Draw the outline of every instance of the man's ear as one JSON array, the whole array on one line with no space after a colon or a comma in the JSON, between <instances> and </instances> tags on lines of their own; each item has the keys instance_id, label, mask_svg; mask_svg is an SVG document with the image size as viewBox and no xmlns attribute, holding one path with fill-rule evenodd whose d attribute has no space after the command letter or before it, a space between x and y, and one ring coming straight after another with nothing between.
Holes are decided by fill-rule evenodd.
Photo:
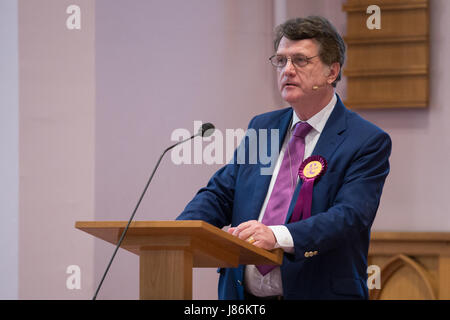
<instances>
[{"instance_id":1,"label":"man's ear","mask_svg":"<svg viewBox=\"0 0 450 320\"><path fill-rule=\"evenodd\" d=\"M337 62L333 62L329 68L329 72L327 76L327 80L328 84L332 84L335 81L339 74L340 70L340 64Z\"/></svg>"}]
</instances>

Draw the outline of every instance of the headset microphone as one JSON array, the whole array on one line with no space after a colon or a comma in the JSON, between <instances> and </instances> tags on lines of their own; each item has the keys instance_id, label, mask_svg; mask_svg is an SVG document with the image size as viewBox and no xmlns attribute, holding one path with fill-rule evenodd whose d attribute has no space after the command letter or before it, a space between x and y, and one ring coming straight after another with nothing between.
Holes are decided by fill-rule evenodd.
<instances>
[{"instance_id":1,"label":"headset microphone","mask_svg":"<svg viewBox=\"0 0 450 320\"><path fill-rule=\"evenodd\" d=\"M321 84L323 85L314 85L312 86L312 90L316 91L317 90L320 88L325 87L326 87L326 84Z\"/></svg>"}]
</instances>

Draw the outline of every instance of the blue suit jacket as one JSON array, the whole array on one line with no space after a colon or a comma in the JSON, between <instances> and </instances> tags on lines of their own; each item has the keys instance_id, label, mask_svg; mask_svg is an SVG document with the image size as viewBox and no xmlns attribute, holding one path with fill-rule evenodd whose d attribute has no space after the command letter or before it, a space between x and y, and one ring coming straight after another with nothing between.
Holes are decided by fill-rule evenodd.
<instances>
[{"instance_id":1,"label":"blue suit jacket","mask_svg":"<svg viewBox=\"0 0 450 320\"><path fill-rule=\"evenodd\" d=\"M384 183L389 171L389 157L391 149L391 138L380 129L346 108L338 97L337 103L327 122L312 154L324 157L328 163L328 170L314 185L311 215L308 219L285 224L293 237L295 250L293 254L285 253L281 270L284 295L285 299L323 299L368 298L367 280L367 258L371 227L378 207ZM251 151L247 143L241 146L245 148L246 163L238 163L236 152L233 162L226 165L213 175L207 186L201 189L177 219L182 220L203 220L220 228L230 224L234 226L249 220L257 220L270 183L271 175L261 175L261 162L259 158L257 164L250 164ZM280 149L292 117L292 107L255 116L248 126L255 129L279 130L279 147ZM219 299L243 299L244 265L236 268L220 268L219 291ZM286 221L290 218L301 187L301 181L295 190ZM265 146L257 146L270 151L270 138ZM317 251L316 255L310 256L304 253Z\"/></svg>"}]
</instances>

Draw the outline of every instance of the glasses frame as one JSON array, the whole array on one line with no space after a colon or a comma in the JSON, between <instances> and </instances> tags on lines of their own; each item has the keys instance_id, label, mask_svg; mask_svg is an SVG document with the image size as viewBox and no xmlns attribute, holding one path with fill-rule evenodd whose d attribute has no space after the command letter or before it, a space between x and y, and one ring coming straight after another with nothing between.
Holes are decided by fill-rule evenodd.
<instances>
[{"instance_id":1,"label":"glasses frame","mask_svg":"<svg viewBox=\"0 0 450 320\"><path fill-rule=\"evenodd\" d=\"M300 66L294 63L292 59L292 56L287 56L276 54L275 54L269 58L270 63L275 67L278 68L284 68L287 64L290 59L292 65L298 68L305 67L309 62L312 59L319 56L319 54L315 55L316 56L306 57L306 56L304 57L306 62L305 64L301 65ZM286 57L286 62L284 65L280 66L275 65L272 60L274 58L278 56L281 56Z\"/></svg>"}]
</instances>

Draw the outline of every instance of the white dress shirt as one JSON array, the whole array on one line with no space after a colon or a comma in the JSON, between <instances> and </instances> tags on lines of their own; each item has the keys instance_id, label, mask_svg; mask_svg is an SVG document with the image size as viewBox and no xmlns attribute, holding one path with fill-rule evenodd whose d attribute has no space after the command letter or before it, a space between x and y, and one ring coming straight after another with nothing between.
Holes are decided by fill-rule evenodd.
<instances>
[{"instance_id":1,"label":"white dress shirt","mask_svg":"<svg viewBox=\"0 0 450 320\"><path fill-rule=\"evenodd\" d=\"M281 271L279 267L275 268L264 276L261 275L257 268L253 265L247 265L245 269L245 279L244 283L246 291L256 296L268 296L283 295L282 281L281 276ZM335 93L331 100L323 109L308 120L306 121L312 128L310 132L305 136L305 145L304 160L311 155L314 149L322 131L336 103L337 99ZM297 122L302 122L294 111L290 129L286 135L278 158L274 170L269 186L259 217L258 221L261 222L263 217L271 194L283 159L286 147L292 135L292 131ZM274 234L277 241L275 248L282 248L285 252L294 253L294 245L292 237L286 226L282 225L277 226L270 226Z\"/></svg>"}]
</instances>

